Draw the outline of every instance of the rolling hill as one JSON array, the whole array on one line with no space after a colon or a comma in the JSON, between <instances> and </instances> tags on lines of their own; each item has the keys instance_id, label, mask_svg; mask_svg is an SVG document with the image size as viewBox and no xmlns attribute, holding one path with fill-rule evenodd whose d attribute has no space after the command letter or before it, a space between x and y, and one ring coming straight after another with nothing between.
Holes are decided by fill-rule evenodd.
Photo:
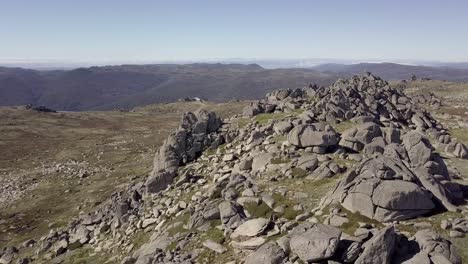
<instances>
[{"instance_id":1,"label":"rolling hill","mask_svg":"<svg viewBox=\"0 0 468 264\"><path fill-rule=\"evenodd\" d=\"M156 103L172 102L189 97L199 97L214 102L234 100L259 99L267 92L278 89L303 87L311 83L327 86L337 79L369 71L391 80L407 79L412 73L421 78L455 81L468 81L468 70L445 67L414 66L390 63L364 63L347 65L343 64L325 64L310 68L265 69L257 64L220 64L196 63L183 65L175 64L126 65L82 68L70 70L51 70L45 71L0 67L0 106L24 105L25 104L42 105L59 110L75 111L94 110L129 109L138 106Z\"/></svg>"},{"instance_id":2,"label":"rolling hill","mask_svg":"<svg viewBox=\"0 0 468 264\"><path fill-rule=\"evenodd\" d=\"M37 71L18 68L0 68L0 105L4 106L25 104L44 105L59 110L79 111L84 110L105 110L119 108L131 108L135 106L163 102L172 102L182 98L191 97L199 97L212 101L223 101L237 99L256 99L262 97L266 92L280 88L293 88L300 87L313 83L324 85L330 84L337 78L337 74L322 73L309 69L265 69L255 64L246 65L238 64L192 64L182 65L162 64L160 65L128 65L82 68L65 71Z\"/></svg>"}]
</instances>

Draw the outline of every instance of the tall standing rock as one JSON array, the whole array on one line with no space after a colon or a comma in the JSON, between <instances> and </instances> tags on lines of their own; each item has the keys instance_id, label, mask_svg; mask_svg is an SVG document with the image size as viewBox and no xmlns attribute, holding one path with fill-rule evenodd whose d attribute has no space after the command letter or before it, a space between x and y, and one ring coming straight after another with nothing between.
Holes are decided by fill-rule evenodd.
<instances>
[{"instance_id":1,"label":"tall standing rock","mask_svg":"<svg viewBox=\"0 0 468 264\"><path fill-rule=\"evenodd\" d=\"M370 240L364 244L364 250L362 254L358 258L355 263L358 264L369 264L373 263L386 264L390 263L392 255L395 249L395 245L397 241L397 234L396 234L393 226L390 226L384 229L383 229Z\"/></svg>"},{"instance_id":2,"label":"tall standing rock","mask_svg":"<svg viewBox=\"0 0 468 264\"><path fill-rule=\"evenodd\" d=\"M175 178L177 168L181 165L194 160L207 148L216 140L215 136L211 134L219 129L222 123L221 119L214 113L201 110L195 114L190 112L184 113L180 126L174 133L170 134L156 154L154 159L153 170L150 175L145 184L147 193L155 193L165 189L168 185L172 183L174 176Z\"/></svg>"}]
</instances>

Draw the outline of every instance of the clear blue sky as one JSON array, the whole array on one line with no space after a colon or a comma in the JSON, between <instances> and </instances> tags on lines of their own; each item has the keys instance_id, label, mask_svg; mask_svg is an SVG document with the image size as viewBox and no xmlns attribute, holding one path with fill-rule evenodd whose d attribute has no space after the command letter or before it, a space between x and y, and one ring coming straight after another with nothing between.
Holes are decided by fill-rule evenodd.
<instances>
[{"instance_id":1,"label":"clear blue sky","mask_svg":"<svg viewBox=\"0 0 468 264\"><path fill-rule=\"evenodd\" d=\"M201 0L175 0L161 1L125 0L0 0L0 58L78 60L82 61L162 60L245 58L326 58L349 59L417 59L455 61L468 60L468 1L403 0L364 0L356 1L346 0L300 1L252 0L248 1L220 0L207 1Z\"/></svg>"}]
</instances>

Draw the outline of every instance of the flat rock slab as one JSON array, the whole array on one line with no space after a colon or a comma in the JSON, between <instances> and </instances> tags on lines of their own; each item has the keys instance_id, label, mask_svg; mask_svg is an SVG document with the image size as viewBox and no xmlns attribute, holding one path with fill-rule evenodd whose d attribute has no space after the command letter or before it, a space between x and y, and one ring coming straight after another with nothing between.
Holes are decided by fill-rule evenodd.
<instances>
[{"instance_id":1,"label":"flat rock slab","mask_svg":"<svg viewBox=\"0 0 468 264\"><path fill-rule=\"evenodd\" d=\"M341 234L341 230L335 227L325 225L321 224L316 224L310 229L304 233L296 235L291 238L290 245L292 251L299 256L300 259L306 262L311 262L323 260L331 257L336 251Z\"/></svg>"},{"instance_id":2,"label":"flat rock slab","mask_svg":"<svg viewBox=\"0 0 468 264\"><path fill-rule=\"evenodd\" d=\"M268 226L270 222L268 219L262 218L258 218L256 219L248 220L242 224L231 234L231 238L246 237L253 237L259 235L265 231Z\"/></svg>"},{"instance_id":3,"label":"flat rock slab","mask_svg":"<svg viewBox=\"0 0 468 264\"><path fill-rule=\"evenodd\" d=\"M233 247L238 249L245 250L254 250L258 248L266 242L266 239L262 237L255 237L248 240L240 242L232 241L231 244Z\"/></svg>"},{"instance_id":4,"label":"flat rock slab","mask_svg":"<svg viewBox=\"0 0 468 264\"><path fill-rule=\"evenodd\" d=\"M217 253L221 254L227 251L227 249L223 246L222 245L211 240L207 240L203 242L203 246L204 246L209 249Z\"/></svg>"}]
</instances>

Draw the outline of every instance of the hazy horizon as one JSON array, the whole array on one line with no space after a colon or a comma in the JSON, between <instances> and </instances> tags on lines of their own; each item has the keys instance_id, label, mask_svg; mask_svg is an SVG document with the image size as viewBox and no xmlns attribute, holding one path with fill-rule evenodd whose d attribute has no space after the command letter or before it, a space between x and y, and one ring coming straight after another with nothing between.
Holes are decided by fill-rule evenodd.
<instances>
[{"instance_id":1,"label":"hazy horizon","mask_svg":"<svg viewBox=\"0 0 468 264\"><path fill-rule=\"evenodd\" d=\"M77 2L53 0L35 1L20 0L3 3L0 12L0 33L2 37L2 48L0 52L0 63L20 61L24 63L86 63L90 64L140 62L177 61L218 61L240 58L244 60L307 60L311 58L325 58L329 60L402 62L407 61L428 61L455 62L468 61L468 36L464 34L468 20L468 3L456 1L399 1L384 2L365 0L358 3L347 1L257 1L253 2L199 1L194 2L178 1L165 2L159 1L94 1L86 0Z\"/></svg>"}]
</instances>

